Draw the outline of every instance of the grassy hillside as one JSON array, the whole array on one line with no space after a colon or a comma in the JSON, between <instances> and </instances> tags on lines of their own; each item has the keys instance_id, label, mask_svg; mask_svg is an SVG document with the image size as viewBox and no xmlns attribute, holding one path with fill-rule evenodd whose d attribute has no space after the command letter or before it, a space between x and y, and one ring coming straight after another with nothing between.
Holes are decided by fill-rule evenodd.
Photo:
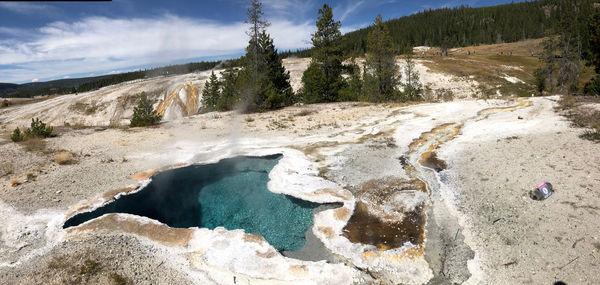
<instances>
[{"instance_id":1,"label":"grassy hillside","mask_svg":"<svg viewBox=\"0 0 600 285\"><path fill-rule=\"evenodd\" d=\"M573 18L577 24L571 28L581 31L580 38L586 38L587 26L584 22L589 18L598 0L544 0L540 1L514 3L490 7L472 8L466 6L428 10L405 17L390 20L386 22L394 41L402 51L406 51L415 46L457 47L484 44L494 44L539 38L554 34L554 28L567 18ZM365 54L366 38L371 28L368 27L346 34L343 39L344 50L350 54ZM587 43L583 42L583 50L587 49Z\"/></svg>"}]
</instances>

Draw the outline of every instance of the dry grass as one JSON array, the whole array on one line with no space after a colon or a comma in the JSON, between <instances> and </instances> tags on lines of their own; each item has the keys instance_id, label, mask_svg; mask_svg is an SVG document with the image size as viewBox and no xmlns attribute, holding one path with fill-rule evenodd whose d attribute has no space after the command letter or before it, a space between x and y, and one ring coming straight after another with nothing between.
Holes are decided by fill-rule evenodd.
<instances>
[{"instance_id":1,"label":"dry grass","mask_svg":"<svg viewBox=\"0 0 600 285\"><path fill-rule=\"evenodd\" d=\"M3 162L1 166L0 164L0 177L2 177L6 175L10 175L14 173L14 167L13 163L9 162Z\"/></svg>"},{"instance_id":2,"label":"dry grass","mask_svg":"<svg viewBox=\"0 0 600 285\"><path fill-rule=\"evenodd\" d=\"M586 97L562 96L558 102L557 111L570 120L573 126L588 129L579 137L596 142L600 142L600 111L590 109L582 107L587 102L597 103L600 102L600 98Z\"/></svg>"},{"instance_id":3,"label":"dry grass","mask_svg":"<svg viewBox=\"0 0 600 285\"><path fill-rule=\"evenodd\" d=\"M28 151L37 152L44 151L45 149L46 143L43 139L39 138L29 138L24 141L23 144L24 145L26 150Z\"/></svg>"},{"instance_id":4,"label":"dry grass","mask_svg":"<svg viewBox=\"0 0 600 285\"><path fill-rule=\"evenodd\" d=\"M113 271L110 261L99 259L96 253L91 251L71 255L67 255L55 256L47 263L48 277L52 279L58 278L61 284L115 284L120 285L133 284L132 280L118 273Z\"/></svg>"},{"instance_id":5,"label":"dry grass","mask_svg":"<svg viewBox=\"0 0 600 285\"><path fill-rule=\"evenodd\" d=\"M88 104L81 102L77 102L74 104L69 106L69 109L76 112L85 114L86 115L92 115L96 113L99 108L99 106L94 102L90 104Z\"/></svg>"},{"instance_id":6,"label":"dry grass","mask_svg":"<svg viewBox=\"0 0 600 285\"><path fill-rule=\"evenodd\" d=\"M295 116L299 116L299 117L311 115L312 114L316 112L313 110L307 109L303 109L301 110L295 114Z\"/></svg>"},{"instance_id":7,"label":"dry grass","mask_svg":"<svg viewBox=\"0 0 600 285\"><path fill-rule=\"evenodd\" d=\"M26 177L26 182L35 181L35 177L36 177L33 171L27 171L25 175Z\"/></svg>"},{"instance_id":8,"label":"dry grass","mask_svg":"<svg viewBox=\"0 0 600 285\"><path fill-rule=\"evenodd\" d=\"M441 72L464 78L473 76L473 79L481 83L481 90L484 97L494 97L498 91L505 96L529 96L535 92L534 83L535 80L533 75L534 71L542 65L537 56L539 55L542 50L540 44L543 40L529 40L520 42L494 45L474 46L470 47L460 48L450 52L450 56L439 57L439 51L437 56L427 57L423 64L432 70ZM504 78L507 76L516 77L526 83L511 83ZM467 51L471 51L471 55L467 55Z\"/></svg>"},{"instance_id":9,"label":"dry grass","mask_svg":"<svg viewBox=\"0 0 600 285\"><path fill-rule=\"evenodd\" d=\"M76 123L72 125L71 124L71 128L76 130L81 129L82 129L86 128L85 124L82 122L78 122Z\"/></svg>"},{"instance_id":10,"label":"dry grass","mask_svg":"<svg viewBox=\"0 0 600 285\"><path fill-rule=\"evenodd\" d=\"M55 152L54 157L55 161L60 165L64 165L73 163L74 161L74 157L72 153L67 151L60 151L56 153Z\"/></svg>"},{"instance_id":11,"label":"dry grass","mask_svg":"<svg viewBox=\"0 0 600 285\"><path fill-rule=\"evenodd\" d=\"M133 284L131 280L128 278L116 273L112 273L111 275L110 273L110 278L115 285L122 285Z\"/></svg>"}]
</instances>

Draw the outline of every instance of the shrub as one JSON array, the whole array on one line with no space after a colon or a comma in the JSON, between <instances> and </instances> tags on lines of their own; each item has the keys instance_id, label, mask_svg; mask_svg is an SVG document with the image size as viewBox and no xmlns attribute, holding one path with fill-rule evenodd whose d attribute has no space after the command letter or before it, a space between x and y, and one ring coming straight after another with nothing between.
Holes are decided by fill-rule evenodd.
<instances>
[{"instance_id":1,"label":"shrub","mask_svg":"<svg viewBox=\"0 0 600 285\"><path fill-rule=\"evenodd\" d=\"M45 149L45 141L40 138L36 137L27 137L24 142L25 149L28 151L41 151Z\"/></svg>"},{"instance_id":2,"label":"shrub","mask_svg":"<svg viewBox=\"0 0 600 285\"><path fill-rule=\"evenodd\" d=\"M18 127L13 131L13 132L11 136L11 140L14 142L19 142L24 140L24 136L23 134Z\"/></svg>"},{"instance_id":3,"label":"shrub","mask_svg":"<svg viewBox=\"0 0 600 285\"><path fill-rule=\"evenodd\" d=\"M60 151L54 155L55 161L60 165L64 165L69 164L73 162L73 154L67 151Z\"/></svg>"},{"instance_id":4,"label":"shrub","mask_svg":"<svg viewBox=\"0 0 600 285\"><path fill-rule=\"evenodd\" d=\"M7 107L11 105L10 103L11 102L6 99L5 99L0 103L0 107Z\"/></svg>"},{"instance_id":5,"label":"shrub","mask_svg":"<svg viewBox=\"0 0 600 285\"><path fill-rule=\"evenodd\" d=\"M26 139L27 138L45 138L51 136L53 129L53 127L46 127L46 124L41 121L37 118L33 119L32 117L32 121L30 126L31 127L24 131Z\"/></svg>"},{"instance_id":6,"label":"shrub","mask_svg":"<svg viewBox=\"0 0 600 285\"><path fill-rule=\"evenodd\" d=\"M586 84L584 90L586 95L593 96L600 96L600 77L598 77L591 80L591 81Z\"/></svg>"},{"instance_id":7,"label":"shrub","mask_svg":"<svg viewBox=\"0 0 600 285\"><path fill-rule=\"evenodd\" d=\"M80 267L80 274L83 275L94 275L101 271L101 266L98 262L89 259L84 261L84 262Z\"/></svg>"},{"instance_id":8,"label":"shrub","mask_svg":"<svg viewBox=\"0 0 600 285\"><path fill-rule=\"evenodd\" d=\"M154 125L159 123L161 119L161 116L156 114L156 112L153 108L152 103L148 99L145 93L142 93L139 104L134 108L134 113L130 123L131 128L132 127L149 126Z\"/></svg>"},{"instance_id":9,"label":"shrub","mask_svg":"<svg viewBox=\"0 0 600 285\"><path fill-rule=\"evenodd\" d=\"M536 89L541 96L546 87L546 73L540 68L539 68L534 71L535 83Z\"/></svg>"},{"instance_id":10,"label":"shrub","mask_svg":"<svg viewBox=\"0 0 600 285\"><path fill-rule=\"evenodd\" d=\"M323 102L326 100L323 96L326 92L326 77L321 68L320 64L312 62L303 74L302 79L303 87L299 93L301 98L304 103L314 103Z\"/></svg>"}]
</instances>

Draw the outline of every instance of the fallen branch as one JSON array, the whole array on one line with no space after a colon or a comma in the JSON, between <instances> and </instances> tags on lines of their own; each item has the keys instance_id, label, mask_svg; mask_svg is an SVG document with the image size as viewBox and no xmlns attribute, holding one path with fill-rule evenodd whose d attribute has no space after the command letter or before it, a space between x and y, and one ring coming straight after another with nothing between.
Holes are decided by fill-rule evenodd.
<instances>
[{"instance_id":1,"label":"fallen branch","mask_svg":"<svg viewBox=\"0 0 600 285\"><path fill-rule=\"evenodd\" d=\"M561 270L575 261L579 258L579 256L575 258L566 264L558 268L560 270Z\"/></svg>"}]
</instances>

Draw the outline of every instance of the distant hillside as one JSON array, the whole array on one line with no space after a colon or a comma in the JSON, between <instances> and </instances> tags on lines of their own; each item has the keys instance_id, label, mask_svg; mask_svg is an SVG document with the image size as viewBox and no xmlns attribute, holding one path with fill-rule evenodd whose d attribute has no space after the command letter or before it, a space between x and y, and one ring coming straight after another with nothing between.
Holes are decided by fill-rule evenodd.
<instances>
[{"instance_id":1,"label":"distant hillside","mask_svg":"<svg viewBox=\"0 0 600 285\"><path fill-rule=\"evenodd\" d=\"M489 7L471 8L466 6L428 10L405 17L390 20L386 22L394 41L398 47L400 52L405 52L416 46L455 47L485 44L492 44L540 38L555 34L554 29L562 22L573 19L576 24L572 28L578 32L581 39L585 39L587 34L587 20L597 7L599 0L543 0L539 1L515 3ZM344 34L343 41L344 52L348 55L363 55L366 51L366 40L370 27ZM584 51L588 49L588 44L586 40L582 40L581 44ZM307 51L298 52L297 56L306 56Z\"/></svg>"},{"instance_id":2,"label":"distant hillside","mask_svg":"<svg viewBox=\"0 0 600 285\"><path fill-rule=\"evenodd\" d=\"M212 62L199 62L168 66L151 69L118 74L79 78L55 80L46 82L39 82L20 84L0 83L0 97L27 98L43 95L67 94L90 91L107 86L138 79L149 78L162 75L182 74L197 71L207 70L216 67L220 62L214 61Z\"/></svg>"},{"instance_id":3,"label":"distant hillside","mask_svg":"<svg viewBox=\"0 0 600 285\"><path fill-rule=\"evenodd\" d=\"M0 83L0 94L16 92L19 86L18 84L6 83Z\"/></svg>"}]
</instances>

